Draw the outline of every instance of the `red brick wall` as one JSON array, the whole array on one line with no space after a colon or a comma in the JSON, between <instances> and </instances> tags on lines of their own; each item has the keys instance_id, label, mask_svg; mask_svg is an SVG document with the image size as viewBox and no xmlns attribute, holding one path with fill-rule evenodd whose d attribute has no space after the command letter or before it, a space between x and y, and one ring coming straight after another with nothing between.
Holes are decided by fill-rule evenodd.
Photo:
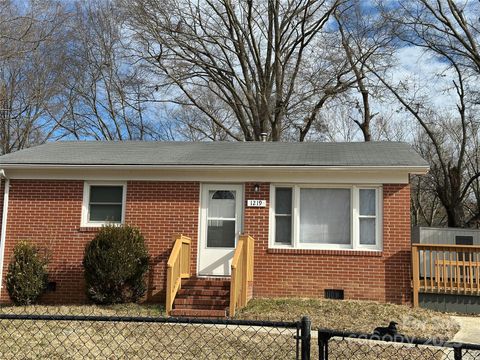
<instances>
[{"instance_id":1,"label":"red brick wall","mask_svg":"<svg viewBox=\"0 0 480 360\"><path fill-rule=\"evenodd\" d=\"M2 302L9 299L5 286L5 277L8 265L11 259L13 247L18 240L30 240L43 249L48 249L51 260L50 270L51 280L57 282L57 292L45 294L44 300L50 302L76 301L80 302L84 301L83 280L81 262L85 244L92 237L92 233L82 233L78 231L81 216L83 187L83 181L47 181L25 180L11 180L10 185L7 226L7 232L4 257L3 284L1 298Z\"/></svg>"},{"instance_id":2,"label":"red brick wall","mask_svg":"<svg viewBox=\"0 0 480 360\"><path fill-rule=\"evenodd\" d=\"M245 208L244 232L255 237L254 297L278 297L323 297L325 288L344 289L346 299L360 299L399 303L407 303L411 302L410 285L410 191L408 185L393 185L387 184L383 186L384 207L383 218L384 228L384 252L305 250L279 250L268 249L268 228L269 208ZM261 184L261 192L253 192L253 183L245 186L245 199L269 199L269 184Z\"/></svg>"},{"instance_id":3,"label":"red brick wall","mask_svg":"<svg viewBox=\"0 0 480 360\"><path fill-rule=\"evenodd\" d=\"M11 180L8 219L4 263L4 277L16 241L27 239L50 252L51 262L49 266L50 280L57 283L56 292L47 292L41 299L45 302L85 302L83 272L81 264L86 243L92 239L95 233L80 228L83 193L83 181ZM126 223L140 227L145 237L151 258L152 266L148 278L148 288L147 301L162 301L164 297L165 271L166 260L173 244L171 234L180 232L193 238L195 247L192 251L192 263L195 264L199 192L199 184L192 182L127 182ZM8 301L7 290L3 287L0 301Z\"/></svg>"},{"instance_id":4,"label":"red brick wall","mask_svg":"<svg viewBox=\"0 0 480 360\"><path fill-rule=\"evenodd\" d=\"M151 261L151 267L148 278L147 301L165 302L166 268L166 264L173 245L172 234L181 233L192 238L191 261L193 274L196 274L197 243L199 208L199 183L189 182L143 182L137 181L127 183L126 223L139 227L147 240Z\"/></svg>"},{"instance_id":5,"label":"red brick wall","mask_svg":"<svg viewBox=\"0 0 480 360\"><path fill-rule=\"evenodd\" d=\"M255 238L254 296L260 297L277 296L302 296L323 297L324 288L343 288L347 299L368 299L400 303L410 303L410 242L409 185L384 185L384 251L380 253L372 252L300 250L268 250L269 208L245 208L244 221L244 231ZM4 264L4 276L16 241L28 239L51 252L50 279L57 282L57 291L44 294L42 300L46 302L86 302L81 264L85 244L94 237L94 232L83 231L80 226L83 191L83 181L12 180L11 184ZM199 204L199 182L160 182L132 181L127 184L126 222L140 228L146 239L151 257L151 270L148 276L147 301L163 302L164 297L165 275L165 265L172 247L172 234L180 232L193 238L192 269L194 274L196 263ZM269 183L261 183L259 192L253 192L254 183L246 183L244 199L269 199ZM8 296L4 287L0 301L8 301Z\"/></svg>"}]
</instances>

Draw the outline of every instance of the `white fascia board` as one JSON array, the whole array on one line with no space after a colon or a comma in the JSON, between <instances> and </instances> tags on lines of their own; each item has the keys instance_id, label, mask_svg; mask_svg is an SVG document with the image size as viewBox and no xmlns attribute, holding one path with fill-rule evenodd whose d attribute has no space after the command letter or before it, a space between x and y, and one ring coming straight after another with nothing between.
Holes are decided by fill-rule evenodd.
<instances>
[{"instance_id":1,"label":"white fascia board","mask_svg":"<svg viewBox=\"0 0 480 360\"><path fill-rule=\"evenodd\" d=\"M291 171L359 171L394 170L401 170L413 174L425 174L430 170L428 166L334 166L294 165L290 166L280 165L279 166L273 165L123 165L101 164L72 164L68 165L62 164L0 164L0 169L34 169L38 170L59 169L82 169L87 170L104 169L127 170L223 170L247 170L258 169L276 171L280 170Z\"/></svg>"},{"instance_id":2,"label":"white fascia board","mask_svg":"<svg viewBox=\"0 0 480 360\"><path fill-rule=\"evenodd\" d=\"M136 180L143 181L187 181L210 182L265 182L288 183L308 183L365 184L408 183L410 171L403 168L369 168L355 169L312 167L305 168L281 167L238 167L232 168L218 167L214 168L206 167L186 168L130 169L105 167L87 168L62 168L37 169L37 168L8 169L10 179L100 180L105 181L113 180L120 181Z\"/></svg>"}]
</instances>

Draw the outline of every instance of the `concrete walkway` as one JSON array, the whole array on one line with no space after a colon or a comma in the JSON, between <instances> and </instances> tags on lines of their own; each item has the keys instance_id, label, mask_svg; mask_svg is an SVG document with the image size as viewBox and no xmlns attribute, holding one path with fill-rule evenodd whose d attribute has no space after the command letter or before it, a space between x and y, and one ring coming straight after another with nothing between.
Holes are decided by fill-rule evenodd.
<instances>
[{"instance_id":1,"label":"concrete walkway","mask_svg":"<svg viewBox=\"0 0 480 360\"><path fill-rule=\"evenodd\" d=\"M460 325L460 329L454 337L453 341L476 344L480 344L480 317L455 316L451 317Z\"/></svg>"}]
</instances>

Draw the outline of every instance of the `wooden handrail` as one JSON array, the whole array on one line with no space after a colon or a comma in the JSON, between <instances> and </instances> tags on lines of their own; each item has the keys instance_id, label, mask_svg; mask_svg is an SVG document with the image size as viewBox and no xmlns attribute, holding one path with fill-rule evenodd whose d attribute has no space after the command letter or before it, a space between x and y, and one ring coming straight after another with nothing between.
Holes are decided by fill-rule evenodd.
<instances>
[{"instance_id":1,"label":"wooden handrail","mask_svg":"<svg viewBox=\"0 0 480 360\"><path fill-rule=\"evenodd\" d=\"M167 263L167 275L166 298L166 311L167 315L170 315L175 297L178 291L181 287L181 280L184 278L189 278L191 275L190 269L191 247L191 239L181 234L173 235L174 245Z\"/></svg>"},{"instance_id":2,"label":"wooden handrail","mask_svg":"<svg viewBox=\"0 0 480 360\"><path fill-rule=\"evenodd\" d=\"M449 250L455 251L461 249L462 251L463 252L468 251L475 252L480 251L480 246L476 245L461 245L439 244L412 244L412 247L416 247L420 250L427 249L427 250L432 249L438 250L441 249L445 249L445 251L451 251Z\"/></svg>"},{"instance_id":3,"label":"wooden handrail","mask_svg":"<svg viewBox=\"0 0 480 360\"><path fill-rule=\"evenodd\" d=\"M419 304L418 293L439 293L475 295L480 296L480 246L437 244L412 244L413 303L415 307Z\"/></svg>"},{"instance_id":4,"label":"wooden handrail","mask_svg":"<svg viewBox=\"0 0 480 360\"><path fill-rule=\"evenodd\" d=\"M248 292L249 284L253 279L254 249L254 239L247 235L241 235L234 253L231 266L230 302L229 312L229 316L234 317L236 310L245 307L248 302Z\"/></svg>"}]
</instances>

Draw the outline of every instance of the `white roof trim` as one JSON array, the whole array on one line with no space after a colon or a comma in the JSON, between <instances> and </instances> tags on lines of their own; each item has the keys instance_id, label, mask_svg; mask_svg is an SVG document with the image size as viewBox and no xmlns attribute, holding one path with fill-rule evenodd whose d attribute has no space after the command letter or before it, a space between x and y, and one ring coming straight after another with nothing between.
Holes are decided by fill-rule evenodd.
<instances>
[{"instance_id":1,"label":"white roof trim","mask_svg":"<svg viewBox=\"0 0 480 360\"><path fill-rule=\"evenodd\" d=\"M411 174L425 174L429 171L429 166L403 166L399 165L385 166L329 166L299 165L286 166L284 165L279 166L271 165L179 165L129 165L75 164L0 164L0 169L37 169L41 170L56 169L86 169L96 170L100 169L123 170L217 170L250 170L253 168L272 171L290 171L294 170L301 171L355 171L390 170L398 170L407 172Z\"/></svg>"}]
</instances>

